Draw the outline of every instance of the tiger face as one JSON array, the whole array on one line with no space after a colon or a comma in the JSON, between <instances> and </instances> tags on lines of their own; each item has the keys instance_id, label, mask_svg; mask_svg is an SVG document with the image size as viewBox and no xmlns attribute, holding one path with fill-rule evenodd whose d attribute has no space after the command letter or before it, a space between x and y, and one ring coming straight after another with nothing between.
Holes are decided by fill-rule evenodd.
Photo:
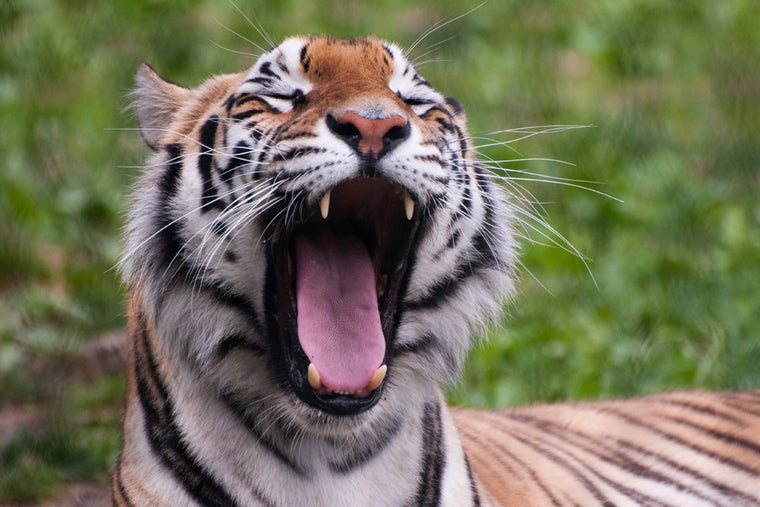
<instances>
[{"instance_id":1,"label":"tiger face","mask_svg":"<svg viewBox=\"0 0 760 507\"><path fill-rule=\"evenodd\" d=\"M129 222L128 280L159 336L170 364L215 392L242 417L255 412L258 424L305 428L318 432L336 432L386 418L431 394L438 383L454 380L474 334L499 314L505 297L512 292L515 257L507 196L476 163L461 104L436 92L397 47L373 38L342 40L326 37L294 37L262 55L249 71L211 79L194 90L167 83L144 64L139 73L135 107L143 138L156 152L137 188Z\"/></svg>"}]
</instances>

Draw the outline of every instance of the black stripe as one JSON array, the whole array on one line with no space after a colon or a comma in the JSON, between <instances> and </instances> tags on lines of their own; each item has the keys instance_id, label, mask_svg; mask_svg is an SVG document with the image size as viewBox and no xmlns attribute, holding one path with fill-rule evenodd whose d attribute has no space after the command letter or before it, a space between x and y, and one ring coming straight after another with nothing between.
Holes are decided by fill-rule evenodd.
<instances>
[{"instance_id":1,"label":"black stripe","mask_svg":"<svg viewBox=\"0 0 760 507\"><path fill-rule=\"evenodd\" d=\"M737 411L747 414L756 416L760 416L760 408L748 406L746 401L748 400L738 399L732 395L735 393L721 393L721 403ZM754 399L750 401L754 404Z\"/></svg>"},{"instance_id":2,"label":"black stripe","mask_svg":"<svg viewBox=\"0 0 760 507\"><path fill-rule=\"evenodd\" d=\"M269 438L259 429L258 423L253 416L249 415L244 407L232 397L232 393L224 392L220 394L224 403L261 445L281 462L299 476L305 476L305 471L283 451Z\"/></svg>"},{"instance_id":3,"label":"black stripe","mask_svg":"<svg viewBox=\"0 0 760 507\"><path fill-rule=\"evenodd\" d=\"M220 176L223 182L229 185L231 180L240 167L246 165L246 166L251 164L251 158L252 148L243 141L240 141L233 150L233 154L228 165L225 169L220 171Z\"/></svg>"},{"instance_id":4,"label":"black stripe","mask_svg":"<svg viewBox=\"0 0 760 507\"><path fill-rule=\"evenodd\" d=\"M226 104L226 110L228 115L234 107L241 107L249 102L256 101L261 103L266 104L266 102L255 94L247 93L243 93L236 95L232 95L227 99Z\"/></svg>"},{"instance_id":5,"label":"black stripe","mask_svg":"<svg viewBox=\"0 0 760 507\"><path fill-rule=\"evenodd\" d=\"M271 86L274 82L274 80L270 78L264 77L255 77L250 79L249 79L245 82L248 83L253 83L260 84L266 87L267 87Z\"/></svg>"},{"instance_id":6,"label":"black stripe","mask_svg":"<svg viewBox=\"0 0 760 507\"><path fill-rule=\"evenodd\" d=\"M272 149L272 145L266 141L259 149L259 154L257 160L257 167L264 167L264 162L267 157ZM254 129L251 133L252 138L258 140L265 136L269 139L273 139L272 130L275 129L270 129L264 130Z\"/></svg>"},{"instance_id":7,"label":"black stripe","mask_svg":"<svg viewBox=\"0 0 760 507\"><path fill-rule=\"evenodd\" d=\"M463 192L461 201L453 220L457 220L463 218L471 218L472 198L472 193L470 187L470 178L468 173L464 171L459 171L457 174L457 180L462 179Z\"/></svg>"},{"instance_id":8,"label":"black stripe","mask_svg":"<svg viewBox=\"0 0 760 507\"><path fill-rule=\"evenodd\" d=\"M665 439L692 450L697 453L707 456L724 464L738 469L753 475L757 475L757 471L731 458L715 453L686 440L681 437L665 431L657 427L621 412L614 408L605 408L598 409L602 412L610 414L625 421L634 426L636 426L658 435Z\"/></svg>"},{"instance_id":9,"label":"black stripe","mask_svg":"<svg viewBox=\"0 0 760 507\"><path fill-rule=\"evenodd\" d=\"M238 256L235 251L234 251L230 249L225 249L224 254L224 259L228 262L232 263L236 263L238 260Z\"/></svg>"},{"instance_id":10,"label":"black stripe","mask_svg":"<svg viewBox=\"0 0 760 507\"><path fill-rule=\"evenodd\" d=\"M469 184L470 173L467 170L467 161L466 154L455 150L448 150L449 160L446 161L448 166L456 170L454 174L460 174L464 175L465 184Z\"/></svg>"},{"instance_id":11,"label":"black stripe","mask_svg":"<svg viewBox=\"0 0 760 507\"><path fill-rule=\"evenodd\" d=\"M464 457L468 478L470 484L470 488L473 500L473 507L480 507L481 504L478 491L477 486L475 482L470 462L465 452Z\"/></svg>"},{"instance_id":12,"label":"black stripe","mask_svg":"<svg viewBox=\"0 0 760 507\"><path fill-rule=\"evenodd\" d=\"M371 443L365 447L354 451L349 455L337 462L329 462L328 465L332 471L344 474L348 473L368 462L385 449L391 442L401 429L403 423L400 419L396 418L390 421L385 427L373 432L373 439ZM341 446L342 442L334 442L334 445Z\"/></svg>"},{"instance_id":13,"label":"black stripe","mask_svg":"<svg viewBox=\"0 0 760 507\"><path fill-rule=\"evenodd\" d=\"M397 357L409 354L419 355L422 352L428 352L435 346L436 337L430 333L425 333L412 343L398 344L394 341L393 346L392 344L393 350L392 357Z\"/></svg>"},{"instance_id":14,"label":"black stripe","mask_svg":"<svg viewBox=\"0 0 760 507\"><path fill-rule=\"evenodd\" d=\"M441 249L441 251L436 253L435 256L436 260L440 259L441 256L446 252L456 247L456 245L461 235L461 230L456 228L450 236L445 249Z\"/></svg>"},{"instance_id":15,"label":"black stripe","mask_svg":"<svg viewBox=\"0 0 760 507\"><path fill-rule=\"evenodd\" d=\"M700 498L705 501L711 500L689 486L676 481L671 477L653 470L649 464L643 463L627 453L623 453L618 449L605 444L602 440L590 437L582 433L574 431L566 426L530 416L517 413L511 413L510 418L539 429L543 432L560 440L565 447L574 447L599 459L621 470L634 475L672 486L679 490ZM655 457L652 453L642 448L637 447L636 451L647 458ZM577 443L570 440L570 436L585 443ZM681 472L687 472L682 467ZM641 504L641 499L636 500ZM617 443L623 443L619 439Z\"/></svg>"},{"instance_id":16,"label":"black stripe","mask_svg":"<svg viewBox=\"0 0 760 507\"><path fill-rule=\"evenodd\" d=\"M751 497L723 483L716 482L713 478L708 475L670 459L656 452L652 452L626 440L619 440L617 444L633 452L635 452L647 457L656 459L668 466L682 473L689 475L706 484L722 494L730 497L735 500L742 498L749 504L757 500L757 498ZM668 478L668 482L674 482L672 478Z\"/></svg>"},{"instance_id":17,"label":"black stripe","mask_svg":"<svg viewBox=\"0 0 760 507\"><path fill-rule=\"evenodd\" d=\"M410 310L429 309L434 309L439 307L441 303L453 293L464 277L460 276L449 276L435 284L428 293L427 295L415 301L404 302L403 307L404 311Z\"/></svg>"},{"instance_id":18,"label":"black stripe","mask_svg":"<svg viewBox=\"0 0 760 507\"><path fill-rule=\"evenodd\" d=\"M290 160L312 154L319 154L324 153L328 150L326 148L314 147L303 147L301 148L295 148L281 154L278 154L278 159L285 161Z\"/></svg>"},{"instance_id":19,"label":"black stripe","mask_svg":"<svg viewBox=\"0 0 760 507\"><path fill-rule=\"evenodd\" d=\"M285 63L285 57L284 53L280 53L276 61L278 66L280 70L287 74L289 74L289 72L288 68Z\"/></svg>"},{"instance_id":20,"label":"black stripe","mask_svg":"<svg viewBox=\"0 0 760 507\"><path fill-rule=\"evenodd\" d=\"M140 315L140 330L135 338L135 375L138 395L143 410L146 435L153 450L163 464L177 479L190 496L204 505L217 506L233 506L237 504L224 488L215 479L191 454L176 424L173 405L166 388L159 374L158 366L152 353L147 332L147 323Z\"/></svg>"},{"instance_id":21,"label":"black stripe","mask_svg":"<svg viewBox=\"0 0 760 507\"><path fill-rule=\"evenodd\" d=\"M253 108L235 114L231 117L237 120L241 121L255 115L260 114L267 112L266 110L262 109Z\"/></svg>"},{"instance_id":22,"label":"black stripe","mask_svg":"<svg viewBox=\"0 0 760 507\"><path fill-rule=\"evenodd\" d=\"M754 442L738 437L710 428L704 427L689 420L677 417L669 417L665 416L664 419L672 421L692 428L715 439L740 447L744 450L760 455L760 445Z\"/></svg>"},{"instance_id":23,"label":"black stripe","mask_svg":"<svg viewBox=\"0 0 760 507\"><path fill-rule=\"evenodd\" d=\"M303 138L315 138L319 135L311 131L294 131L278 136L278 142Z\"/></svg>"},{"instance_id":24,"label":"black stripe","mask_svg":"<svg viewBox=\"0 0 760 507\"><path fill-rule=\"evenodd\" d=\"M434 105L429 109L422 114L421 118L425 120L428 120L431 115L436 112L446 116L450 116L450 115L442 106L438 105Z\"/></svg>"},{"instance_id":25,"label":"black stripe","mask_svg":"<svg viewBox=\"0 0 760 507\"><path fill-rule=\"evenodd\" d=\"M421 469L416 499L417 506L438 506L440 501L443 471L446 459L444 447L444 439L441 415L441 408L439 403L428 403L425 407L422 422L422 459L420 465Z\"/></svg>"},{"instance_id":26,"label":"black stripe","mask_svg":"<svg viewBox=\"0 0 760 507\"><path fill-rule=\"evenodd\" d=\"M581 481L589 492L603 505L613 505L593 483L587 476L591 475L618 492L634 500L636 504L652 506L657 505L670 505L659 501L654 498L603 475L595 469L584 462L583 458L571 453L569 449L560 447L554 447L543 439L534 437L530 440L516 435L515 438L557 463ZM557 452L562 450L571 456L573 461L579 462L579 466L571 464L571 459L563 457ZM595 453L593 454L604 462L611 462L606 456ZM537 445L539 441L541 446Z\"/></svg>"},{"instance_id":27,"label":"black stripe","mask_svg":"<svg viewBox=\"0 0 760 507\"><path fill-rule=\"evenodd\" d=\"M542 447L537 444L538 439L534 437L530 439L522 437L518 434L510 434L510 436L552 461L560 465L580 482L588 492L592 494L596 500L601 505L613 505L591 481L575 467L571 466L569 462L550 450L551 447L545 443Z\"/></svg>"},{"instance_id":28,"label":"black stripe","mask_svg":"<svg viewBox=\"0 0 760 507\"><path fill-rule=\"evenodd\" d=\"M203 282L199 284L198 280L201 276L196 276L188 280L201 290L206 292L215 299L218 303L235 309L245 316L255 333L260 336L264 335L265 331L258 314L250 300L247 297L217 283Z\"/></svg>"},{"instance_id":29,"label":"black stripe","mask_svg":"<svg viewBox=\"0 0 760 507\"><path fill-rule=\"evenodd\" d=\"M467 143L467 138L460 127L453 123L451 123L456 133L456 139L459 139L460 150L463 155L467 153L469 150Z\"/></svg>"},{"instance_id":30,"label":"black stripe","mask_svg":"<svg viewBox=\"0 0 760 507\"><path fill-rule=\"evenodd\" d=\"M251 341L243 333L234 333L222 339L215 348L215 353L218 359L222 359L228 355L232 351L236 349L243 349L259 357L263 357L265 355L265 351L262 346Z\"/></svg>"},{"instance_id":31,"label":"black stripe","mask_svg":"<svg viewBox=\"0 0 760 507\"><path fill-rule=\"evenodd\" d=\"M425 333L416 340L410 343L398 344L392 344L393 350L392 357L397 358L406 355L419 355L428 357L436 353L440 354L443 358L449 371L458 371L460 365L455 355L453 355L449 349L443 346L441 341L432 333Z\"/></svg>"},{"instance_id":32,"label":"black stripe","mask_svg":"<svg viewBox=\"0 0 760 507\"><path fill-rule=\"evenodd\" d=\"M331 161L329 162L325 162L318 165L314 165L300 168L296 170L287 170L288 177L292 179L298 176L330 167L335 166L341 162L335 161ZM277 194L280 195L284 195L283 191L278 191Z\"/></svg>"},{"instance_id":33,"label":"black stripe","mask_svg":"<svg viewBox=\"0 0 760 507\"><path fill-rule=\"evenodd\" d=\"M477 433L466 426L458 427L458 431L470 439L479 443L482 447L483 452L489 455L498 462L500 466L508 470L515 468L504 462L504 457L508 458L512 462L523 469L530 477L532 482L546 495L554 506L561 506L560 502L555 498L550 489L543 482L541 478L531 466L516 455L507 447L502 447L492 440L487 440L482 437L480 433Z\"/></svg>"},{"instance_id":34,"label":"black stripe","mask_svg":"<svg viewBox=\"0 0 760 507\"><path fill-rule=\"evenodd\" d=\"M413 76L413 81L414 81L420 85L424 86L428 88L432 88L432 85L426 80L416 73L414 77Z\"/></svg>"},{"instance_id":35,"label":"black stripe","mask_svg":"<svg viewBox=\"0 0 760 507\"><path fill-rule=\"evenodd\" d=\"M247 128L251 129L250 136L253 140L258 141L267 133L270 131L266 130L259 129L257 122L253 121L246 125ZM263 158L265 155L264 151L269 149L269 145L265 144L261 150L260 148L259 158L259 162L263 161Z\"/></svg>"},{"instance_id":36,"label":"black stripe","mask_svg":"<svg viewBox=\"0 0 760 507\"><path fill-rule=\"evenodd\" d=\"M455 133L455 130L451 121L449 121L450 116L447 118L436 118L436 121L439 125L439 129L442 134L448 133Z\"/></svg>"},{"instance_id":37,"label":"black stripe","mask_svg":"<svg viewBox=\"0 0 760 507\"><path fill-rule=\"evenodd\" d=\"M474 258L469 261L468 265L471 272L477 272L483 269L492 268L499 265L496 255L487 237L487 232L482 228L475 233L473 244L470 250Z\"/></svg>"},{"instance_id":38,"label":"black stripe","mask_svg":"<svg viewBox=\"0 0 760 507\"><path fill-rule=\"evenodd\" d=\"M388 56L392 59L394 58L393 54L391 50L388 45L384 44L382 46Z\"/></svg>"},{"instance_id":39,"label":"black stripe","mask_svg":"<svg viewBox=\"0 0 760 507\"><path fill-rule=\"evenodd\" d=\"M178 143L172 143L165 146L169 158L163 175L159 183L159 192L160 210L158 214L157 237L161 247L162 267L168 267L178 255L183 245L179 232L179 225L172 217L172 201L177 194L183 163L183 153L182 146Z\"/></svg>"},{"instance_id":40,"label":"black stripe","mask_svg":"<svg viewBox=\"0 0 760 507\"><path fill-rule=\"evenodd\" d=\"M203 185L202 204L201 211L205 213L214 208L223 210L224 206L219 199L217 190L212 180L211 172L216 134L220 121L219 117L213 116L204 123L205 124L201 127L200 136L201 151L198 158L198 165Z\"/></svg>"},{"instance_id":41,"label":"black stripe","mask_svg":"<svg viewBox=\"0 0 760 507\"><path fill-rule=\"evenodd\" d=\"M271 62L265 62L260 66L259 71L260 72L265 75L276 78L280 79L280 76L271 70Z\"/></svg>"},{"instance_id":42,"label":"black stripe","mask_svg":"<svg viewBox=\"0 0 760 507\"><path fill-rule=\"evenodd\" d=\"M300 52L300 62L303 68L304 73L308 72L310 64L310 58L307 57L307 51L309 44L305 44L302 48Z\"/></svg>"},{"instance_id":43,"label":"black stripe","mask_svg":"<svg viewBox=\"0 0 760 507\"><path fill-rule=\"evenodd\" d=\"M554 447L541 439L534 436L530 438L524 437L516 432L508 432L507 429L497 425L493 425L494 429L522 443L526 446L531 448L536 452L546 457L550 460L560 465L569 473L579 480L588 492L591 493L600 505L613 505L591 481L591 480L576 467L571 465L567 459L561 457L551 449L559 449L559 447ZM640 496L637 492L616 484L598 474L594 470L589 468L579 460L584 468L589 472L618 490L626 494L621 487L629 491L633 495ZM497 417L497 414L489 414L493 417ZM515 417L511 413L510 417Z\"/></svg>"},{"instance_id":44,"label":"black stripe","mask_svg":"<svg viewBox=\"0 0 760 507\"><path fill-rule=\"evenodd\" d=\"M114 473L114 479L116 488L112 490L112 503L115 505L125 505L128 507L134 507L134 504L129 497L124 486L121 474L121 457L120 455Z\"/></svg>"},{"instance_id":45,"label":"black stripe","mask_svg":"<svg viewBox=\"0 0 760 507\"><path fill-rule=\"evenodd\" d=\"M739 419L731 415L719 411L714 407L703 405L699 405L690 401L677 399L665 398L656 400L658 403L680 407L687 409L691 411L716 417L732 423L736 425L741 425L742 423Z\"/></svg>"},{"instance_id":46,"label":"black stripe","mask_svg":"<svg viewBox=\"0 0 760 507\"><path fill-rule=\"evenodd\" d=\"M219 218L217 218L209 225L210 229L214 234L219 236L224 237L228 234L229 228L225 222Z\"/></svg>"}]
</instances>

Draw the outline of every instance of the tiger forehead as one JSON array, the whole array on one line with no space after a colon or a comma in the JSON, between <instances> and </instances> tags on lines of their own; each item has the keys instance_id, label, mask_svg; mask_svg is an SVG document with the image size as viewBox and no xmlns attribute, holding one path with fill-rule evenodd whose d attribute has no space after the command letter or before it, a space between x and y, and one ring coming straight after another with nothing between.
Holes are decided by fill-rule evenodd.
<instances>
[{"instance_id":1,"label":"tiger forehead","mask_svg":"<svg viewBox=\"0 0 760 507\"><path fill-rule=\"evenodd\" d=\"M304 71L314 84L320 84L352 81L371 82L387 85L393 75L393 55L385 43L376 38L342 39L322 36L311 38L303 48L301 54L301 61Z\"/></svg>"}]
</instances>

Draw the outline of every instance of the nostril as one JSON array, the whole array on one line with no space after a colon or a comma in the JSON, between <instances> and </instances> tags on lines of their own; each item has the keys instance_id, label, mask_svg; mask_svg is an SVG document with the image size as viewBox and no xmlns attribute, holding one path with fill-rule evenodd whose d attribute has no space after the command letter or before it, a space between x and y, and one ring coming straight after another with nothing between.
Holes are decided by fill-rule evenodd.
<instances>
[{"instance_id":1,"label":"nostril","mask_svg":"<svg viewBox=\"0 0 760 507\"><path fill-rule=\"evenodd\" d=\"M407 134L408 128L408 124L401 126L394 126L389 129L384 136L384 140L393 141L397 141L405 138Z\"/></svg>"},{"instance_id":2,"label":"nostril","mask_svg":"<svg viewBox=\"0 0 760 507\"><path fill-rule=\"evenodd\" d=\"M339 137L351 142L357 142L361 139L361 134L358 128L352 122L339 122L334 116L327 114L326 121L327 125L330 130Z\"/></svg>"}]
</instances>

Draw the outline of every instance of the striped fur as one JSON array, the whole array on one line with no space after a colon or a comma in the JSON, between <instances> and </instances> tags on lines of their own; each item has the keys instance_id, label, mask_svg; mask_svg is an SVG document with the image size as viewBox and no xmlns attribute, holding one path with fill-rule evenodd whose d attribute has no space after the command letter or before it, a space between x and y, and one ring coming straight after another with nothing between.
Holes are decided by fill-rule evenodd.
<instances>
[{"instance_id":1,"label":"striped fur","mask_svg":"<svg viewBox=\"0 0 760 507\"><path fill-rule=\"evenodd\" d=\"M496 412L454 409L454 418L474 471L501 505L619 505L694 506L701 505L746 506L760 504L760 391L731 393L676 392L629 400L536 406Z\"/></svg>"},{"instance_id":2,"label":"striped fur","mask_svg":"<svg viewBox=\"0 0 760 507\"><path fill-rule=\"evenodd\" d=\"M144 64L138 74L135 108L143 137L154 152L136 188L128 223L125 277L130 287L129 360L123 449L113 477L113 498L116 505L438 505L747 504L760 501L760 410L757 393L682 393L622 402L526 408L505 413L448 409L438 385L455 380L473 336L496 317L513 290L515 250L512 228L513 202L476 160L460 104L435 92L396 46L372 38L341 40L325 37L294 37L266 53L247 72L215 77L193 90L170 84ZM353 342L317 337L317 353L306 352L299 317L307 318L297 292L309 269L299 255L303 239L326 238L333 259L371 262L380 321L352 328L377 329L387 373L378 384L342 387L363 380L364 370L341 363L349 373L314 383L309 362L330 369L320 354L336 343L343 345L331 354L344 354ZM364 253L334 253L360 246ZM355 289L360 282L335 278Z\"/></svg>"}]
</instances>

